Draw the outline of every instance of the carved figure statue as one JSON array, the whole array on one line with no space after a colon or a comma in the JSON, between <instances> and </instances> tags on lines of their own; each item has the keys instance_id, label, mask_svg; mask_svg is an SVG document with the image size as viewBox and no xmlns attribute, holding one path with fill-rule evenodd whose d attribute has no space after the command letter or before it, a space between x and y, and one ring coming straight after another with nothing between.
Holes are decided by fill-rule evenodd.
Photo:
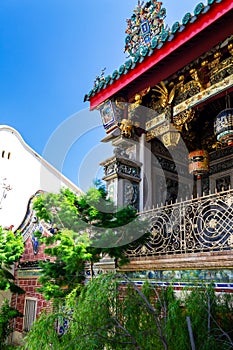
<instances>
[{"instance_id":1,"label":"carved figure statue","mask_svg":"<svg viewBox=\"0 0 233 350\"><path fill-rule=\"evenodd\" d=\"M143 96L144 96L150 91L150 87L149 87L145 89L136 94L135 93L134 100L136 102L132 102L129 106L129 112L133 110L139 106L140 104L141 106Z\"/></svg>"},{"instance_id":2,"label":"carved figure statue","mask_svg":"<svg viewBox=\"0 0 233 350\"><path fill-rule=\"evenodd\" d=\"M210 62L208 66L211 71L212 69L212 73L216 72L218 68L218 64L219 64L221 58L221 54L220 52L216 52L214 55L214 59Z\"/></svg>"},{"instance_id":3,"label":"carved figure statue","mask_svg":"<svg viewBox=\"0 0 233 350\"><path fill-rule=\"evenodd\" d=\"M228 50L231 55L233 56L233 43L230 43L228 46Z\"/></svg>"},{"instance_id":4,"label":"carved figure statue","mask_svg":"<svg viewBox=\"0 0 233 350\"><path fill-rule=\"evenodd\" d=\"M176 88L178 92L179 93L183 93L184 91L184 75L180 75L182 76L179 76L178 80L179 82L176 87Z\"/></svg>"},{"instance_id":5,"label":"carved figure statue","mask_svg":"<svg viewBox=\"0 0 233 350\"><path fill-rule=\"evenodd\" d=\"M123 135L128 138L132 137L132 129L133 127L131 121L127 119L123 119L121 122L120 127L119 127L121 131L122 135Z\"/></svg>"},{"instance_id":6,"label":"carved figure statue","mask_svg":"<svg viewBox=\"0 0 233 350\"><path fill-rule=\"evenodd\" d=\"M190 70L190 75L192 79L196 86L197 85L200 89L200 91L203 91L204 89L203 85L198 74L198 73L197 69L194 68Z\"/></svg>"}]
</instances>

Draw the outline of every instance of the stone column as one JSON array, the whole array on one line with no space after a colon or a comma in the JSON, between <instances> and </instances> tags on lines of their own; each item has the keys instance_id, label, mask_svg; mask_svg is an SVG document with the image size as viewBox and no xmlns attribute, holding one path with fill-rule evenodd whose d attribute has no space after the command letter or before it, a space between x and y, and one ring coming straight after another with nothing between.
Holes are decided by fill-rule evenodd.
<instances>
[{"instance_id":1,"label":"stone column","mask_svg":"<svg viewBox=\"0 0 233 350\"><path fill-rule=\"evenodd\" d=\"M113 141L114 151L115 155L112 157L102 162L101 164L104 168L104 175L103 180L106 181L107 189L109 197L113 200L115 204L119 207L130 205L134 206L138 211L140 208L140 192L141 172L141 168L142 164L138 160L140 152L140 146L137 140L128 139L122 136L120 136Z\"/></svg>"},{"instance_id":2,"label":"stone column","mask_svg":"<svg viewBox=\"0 0 233 350\"><path fill-rule=\"evenodd\" d=\"M145 134L143 133L140 138L140 145L139 160L142 165L141 168L141 175L140 190L140 194L139 211L142 211L151 208L152 204L152 167L151 146L150 144L146 142Z\"/></svg>"}]
</instances>

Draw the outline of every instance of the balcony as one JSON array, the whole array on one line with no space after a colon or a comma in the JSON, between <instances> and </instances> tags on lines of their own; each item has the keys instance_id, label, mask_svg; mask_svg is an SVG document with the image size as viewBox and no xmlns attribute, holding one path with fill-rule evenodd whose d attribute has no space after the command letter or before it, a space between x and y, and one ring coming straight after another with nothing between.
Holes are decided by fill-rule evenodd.
<instances>
[{"instance_id":1,"label":"balcony","mask_svg":"<svg viewBox=\"0 0 233 350\"><path fill-rule=\"evenodd\" d=\"M129 249L127 254L130 259L130 263L123 270L153 269L182 268L180 269L194 268L228 268L233 266L233 189L198 198L164 206L144 212L140 214L150 222L151 239L145 244L133 249Z\"/></svg>"}]
</instances>

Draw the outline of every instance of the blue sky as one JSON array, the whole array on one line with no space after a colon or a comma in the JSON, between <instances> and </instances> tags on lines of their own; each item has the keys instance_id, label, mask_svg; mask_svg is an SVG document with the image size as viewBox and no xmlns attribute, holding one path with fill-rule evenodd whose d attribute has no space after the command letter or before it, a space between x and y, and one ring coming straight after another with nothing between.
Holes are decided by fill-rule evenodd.
<instances>
[{"instance_id":1,"label":"blue sky","mask_svg":"<svg viewBox=\"0 0 233 350\"><path fill-rule=\"evenodd\" d=\"M85 189L91 184L92 179L99 175L98 162L110 155L109 148L105 150L99 141L104 137L105 133L100 124L100 120L96 112L90 114L83 109L88 109L89 103L83 103L83 96L92 88L95 77L101 73L101 69L106 68L106 74L110 74L125 61L124 46L126 19L130 17L138 0L90 0L86 1L76 0L1 0L0 7L0 116L1 124L10 125L20 132L25 141L37 152L45 157L76 184ZM163 5L167 10L166 22L170 27L176 20L180 21L185 13L192 12L199 1L195 0L164 0ZM66 150L60 150L65 139ZM71 118L75 113L76 119ZM63 128L67 131L62 134ZM73 129L77 130L76 135ZM93 117L93 126L91 121Z\"/></svg>"}]
</instances>

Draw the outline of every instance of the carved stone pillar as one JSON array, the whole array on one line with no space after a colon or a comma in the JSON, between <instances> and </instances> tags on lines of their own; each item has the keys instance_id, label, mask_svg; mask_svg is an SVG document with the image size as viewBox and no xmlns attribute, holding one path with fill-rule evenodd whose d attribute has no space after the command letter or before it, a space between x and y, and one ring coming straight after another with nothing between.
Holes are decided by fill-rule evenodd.
<instances>
[{"instance_id":1,"label":"carved stone pillar","mask_svg":"<svg viewBox=\"0 0 233 350\"><path fill-rule=\"evenodd\" d=\"M140 138L140 146L139 159L142 164L141 171L140 193L140 198L139 211L141 212L147 209L150 209L152 205L152 178L151 174L152 170L152 163L151 144L146 142L146 135L142 134Z\"/></svg>"},{"instance_id":2,"label":"carved stone pillar","mask_svg":"<svg viewBox=\"0 0 233 350\"><path fill-rule=\"evenodd\" d=\"M115 155L101 163L104 168L104 175L103 180L106 181L108 196L113 200L116 205L120 207L130 205L134 206L139 211L140 194L139 196L139 184L141 180L141 169L142 163L137 160L139 156L139 149L140 147L138 142L134 140L129 140L121 136L112 142L114 147L115 147L114 152Z\"/></svg>"}]
</instances>

